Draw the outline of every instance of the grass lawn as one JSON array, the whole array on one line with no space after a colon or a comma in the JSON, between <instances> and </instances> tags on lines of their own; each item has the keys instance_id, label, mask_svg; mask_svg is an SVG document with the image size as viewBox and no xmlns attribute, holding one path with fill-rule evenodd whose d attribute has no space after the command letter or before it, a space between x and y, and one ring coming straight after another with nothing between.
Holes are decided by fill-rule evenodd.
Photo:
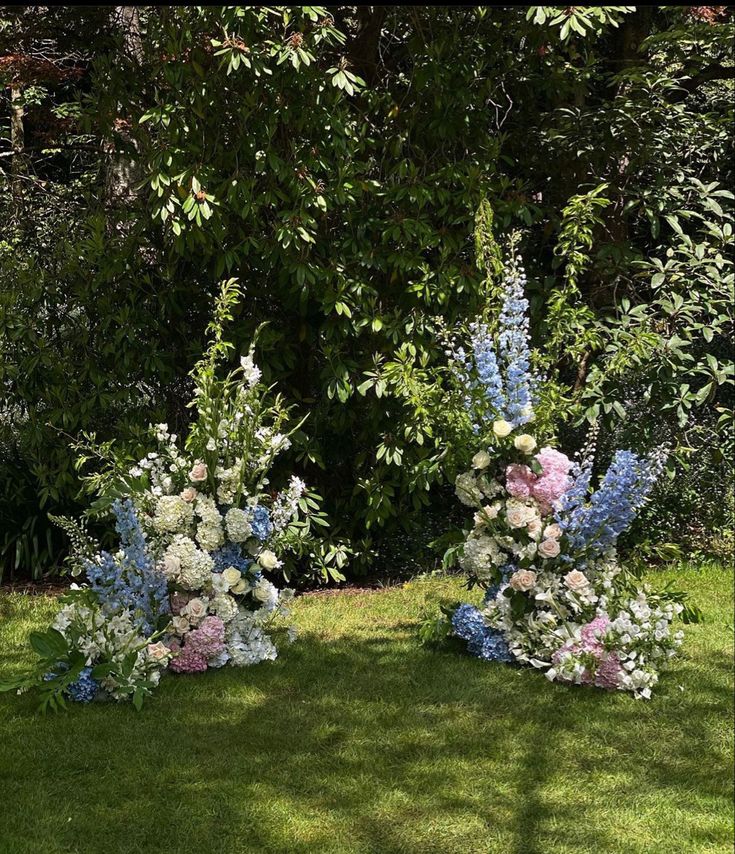
<instances>
[{"instance_id":1,"label":"grass lawn","mask_svg":"<svg viewBox=\"0 0 735 854\"><path fill-rule=\"evenodd\" d=\"M706 613L707 623L689 628L683 656L665 676L652 702L551 684L540 674L421 648L415 637L416 622L425 604L463 592L457 579L419 580L385 591L308 596L297 600L295 611L302 636L279 660L249 669L168 678L140 714L128 706L94 705L40 718L30 696L0 695L0 853L5 854L189 852L512 852L516 854L732 852L733 577L729 570L684 568L676 576ZM49 598L0 597L0 674L15 671L22 663L28 631L47 622L55 606Z\"/></svg>"}]
</instances>

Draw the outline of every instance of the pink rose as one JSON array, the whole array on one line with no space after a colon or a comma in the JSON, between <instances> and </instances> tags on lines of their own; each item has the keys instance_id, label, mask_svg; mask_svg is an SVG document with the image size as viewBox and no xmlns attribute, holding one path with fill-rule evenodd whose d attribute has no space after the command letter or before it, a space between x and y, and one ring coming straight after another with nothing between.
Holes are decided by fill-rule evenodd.
<instances>
[{"instance_id":1,"label":"pink rose","mask_svg":"<svg viewBox=\"0 0 735 854\"><path fill-rule=\"evenodd\" d=\"M518 570L510 577L509 585L515 590L523 592L526 592L532 588L536 582L536 573L531 570Z\"/></svg>"},{"instance_id":2,"label":"pink rose","mask_svg":"<svg viewBox=\"0 0 735 854\"><path fill-rule=\"evenodd\" d=\"M201 482L206 481L208 474L207 464L201 462L196 462L189 473L189 477L192 482Z\"/></svg>"},{"instance_id":3,"label":"pink rose","mask_svg":"<svg viewBox=\"0 0 735 854\"><path fill-rule=\"evenodd\" d=\"M558 540L554 539L545 539L538 545L538 553L544 558L551 559L557 557L560 552L560 546Z\"/></svg>"},{"instance_id":4,"label":"pink rose","mask_svg":"<svg viewBox=\"0 0 735 854\"><path fill-rule=\"evenodd\" d=\"M182 500L188 503L192 503L195 499L198 493L198 491L193 487L187 487L179 494ZM194 479L192 475L194 470L193 468L191 473L190 471L190 478ZM204 465L205 473L205 479L206 477L206 467L203 463L199 465Z\"/></svg>"}]
</instances>

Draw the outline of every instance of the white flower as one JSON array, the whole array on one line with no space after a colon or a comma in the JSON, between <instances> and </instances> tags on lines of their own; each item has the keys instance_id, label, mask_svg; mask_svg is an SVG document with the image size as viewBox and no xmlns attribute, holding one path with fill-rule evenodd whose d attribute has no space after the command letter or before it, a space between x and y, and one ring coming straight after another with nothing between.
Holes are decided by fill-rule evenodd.
<instances>
[{"instance_id":1,"label":"white flower","mask_svg":"<svg viewBox=\"0 0 735 854\"><path fill-rule=\"evenodd\" d=\"M233 507L225 514L225 523L227 535L232 542L243 542L251 536L252 532L252 528L249 519L249 514L238 508Z\"/></svg>"},{"instance_id":2,"label":"white flower","mask_svg":"<svg viewBox=\"0 0 735 854\"><path fill-rule=\"evenodd\" d=\"M457 476L455 483L456 493L460 501L467 506L475 507L480 505L483 499L483 494L474 476L470 471Z\"/></svg>"},{"instance_id":3,"label":"white flower","mask_svg":"<svg viewBox=\"0 0 735 854\"><path fill-rule=\"evenodd\" d=\"M242 576L241 572L237 569L233 567L227 567L222 573L222 577L228 588L228 589L232 588L241 580Z\"/></svg>"},{"instance_id":4,"label":"white flower","mask_svg":"<svg viewBox=\"0 0 735 854\"><path fill-rule=\"evenodd\" d=\"M197 490L193 487L186 487L180 494L180 498L185 502L190 504L194 501L198 494Z\"/></svg>"},{"instance_id":5,"label":"white flower","mask_svg":"<svg viewBox=\"0 0 735 854\"><path fill-rule=\"evenodd\" d=\"M538 552L542 557L550 559L556 557L560 554L560 546L558 540L554 539L545 539L538 545Z\"/></svg>"},{"instance_id":6,"label":"white flower","mask_svg":"<svg viewBox=\"0 0 735 854\"><path fill-rule=\"evenodd\" d=\"M506 521L511 528L518 528L525 527L528 516L527 509L522 505L511 504L509 501L506 510Z\"/></svg>"},{"instance_id":7,"label":"white flower","mask_svg":"<svg viewBox=\"0 0 735 854\"><path fill-rule=\"evenodd\" d=\"M502 438L506 437L512 432L513 426L505 420L501 419L495 421L493 424L493 431L497 437Z\"/></svg>"},{"instance_id":8,"label":"white flower","mask_svg":"<svg viewBox=\"0 0 735 854\"><path fill-rule=\"evenodd\" d=\"M490 463L491 459L490 455L486 451L482 450L473 456L472 460L472 464L473 468L479 469L483 469L487 467Z\"/></svg>"},{"instance_id":9,"label":"white flower","mask_svg":"<svg viewBox=\"0 0 735 854\"><path fill-rule=\"evenodd\" d=\"M205 603L202 599L195 597L188 601L186 605L181 610L181 615L188 617L191 624L197 624L203 619L207 611L207 607Z\"/></svg>"},{"instance_id":10,"label":"white flower","mask_svg":"<svg viewBox=\"0 0 735 854\"><path fill-rule=\"evenodd\" d=\"M179 577L181 569L181 560L174 554L168 554L164 556L162 564L163 572L169 580L175 580Z\"/></svg>"},{"instance_id":11,"label":"white flower","mask_svg":"<svg viewBox=\"0 0 735 854\"><path fill-rule=\"evenodd\" d=\"M267 570L272 570L281 565L281 562L275 554L271 550L265 549L260 554L258 557L258 562L260 566Z\"/></svg>"},{"instance_id":12,"label":"white flower","mask_svg":"<svg viewBox=\"0 0 735 854\"><path fill-rule=\"evenodd\" d=\"M585 574L578 570L572 570L564 576L564 581L569 589L575 592L585 590L589 585L589 580Z\"/></svg>"},{"instance_id":13,"label":"white flower","mask_svg":"<svg viewBox=\"0 0 735 854\"><path fill-rule=\"evenodd\" d=\"M173 616L171 623L175 633L180 636L186 633L190 628L189 620L185 616L179 615L174 617Z\"/></svg>"},{"instance_id":14,"label":"white flower","mask_svg":"<svg viewBox=\"0 0 735 854\"><path fill-rule=\"evenodd\" d=\"M199 550L191 539L182 535L176 535L166 551L164 558L164 565L167 559L173 557L179 560L180 566L179 581L184 588L191 590L200 590L209 579L213 566L213 560L206 552Z\"/></svg>"},{"instance_id":15,"label":"white flower","mask_svg":"<svg viewBox=\"0 0 735 854\"><path fill-rule=\"evenodd\" d=\"M536 449L537 445L535 438L529 434L521 434L515 438L514 443L515 448L526 454L530 454Z\"/></svg>"},{"instance_id":16,"label":"white flower","mask_svg":"<svg viewBox=\"0 0 735 854\"><path fill-rule=\"evenodd\" d=\"M152 523L156 531L160 533L183 533L188 529L193 519L192 507L178 495L164 495L157 501Z\"/></svg>"},{"instance_id":17,"label":"white flower","mask_svg":"<svg viewBox=\"0 0 735 854\"><path fill-rule=\"evenodd\" d=\"M543 535L544 539L557 539L561 537L562 531L561 527L557 523L553 523L546 526L543 531Z\"/></svg>"}]
</instances>

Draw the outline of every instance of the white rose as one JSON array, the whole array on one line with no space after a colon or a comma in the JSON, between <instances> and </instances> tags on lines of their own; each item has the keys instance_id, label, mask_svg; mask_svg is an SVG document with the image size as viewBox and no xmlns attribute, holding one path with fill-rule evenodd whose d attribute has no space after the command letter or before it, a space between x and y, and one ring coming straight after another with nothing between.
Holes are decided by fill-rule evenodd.
<instances>
[{"instance_id":1,"label":"white rose","mask_svg":"<svg viewBox=\"0 0 735 854\"><path fill-rule=\"evenodd\" d=\"M578 592L586 589L589 585L589 581L583 572L577 570L573 570L563 577L567 586L573 591Z\"/></svg>"},{"instance_id":2,"label":"white rose","mask_svg":"<svg viewBox=\"0 0 735 854\"><path fill-rule=\"evenodd\" d=\"M180 498L184 501L188 503L192 503L196 499L198 492L194 487L186 487L180 494Z\"/></svg>"},{"instance_id":3,"label":"white rose","mask_svg":"<svg viewBox=\"0 0 735 854\"><path fill-rule=\"evenodd\" d=\"M531 589L536 584L536 573L531 570L517 570L511 577L509 583L514 590L525 592Z\"/></svg>"},{"instance_id":4,"label":"white rose","mask_svg":"<svg viewBox=\"0 0 735 854\"><path fill-rule=\"evenodd\" d=\"M233 567L227 567L222 574L222 578L230 589L234 587L241 579L241 572L237 569Z\"/></svg>"},{"instance_id":5,"label":"white rose","mask_svg":"<svg viewBox=\"0 0 735 854\"><path fill-rule=\"evenodd\" d=\"M561 537L562 531L560 526L556 523L552 523L545 527L543 533L544 539L557 539Z\"/></svg>"},{"instance_id":6,"label":"white rose","mask_svg":"<svg viewBox=\"0 0 735 854\"><path fill-rule=\"evenodd\" d=\"M501 419L494 422L493 425L493 431L497 437L502 438L506 437L511 433L513 428L511 424L505 420Z\"/></svg>"},{"instance_id":7,"label":"white rose","mask_svg":"<svg viewBox=\"0 0 735 854\"><path fill-rule=\"evenodd\" d=\"M230 588L230 592L238 594L245 592L248 586L245 580L241 578L234 586Z\"/></svg>"},{"instance_id":8,"label":"white rose","mask_svg":"<svg viewBox=\"0 0 735 854\"><path fill-rule=\"evenodd\" d=\"M530 434L521 434L515 438L514 443L515 448L526 454L529 454L533 452L537 446L536 440Z\"/></svg>"},{"instance_id":9,"label":"white rose","mask_svg":"<svg viewBox=\"0 0 735 854\"><path fill-rule=\"evenodd\" d=\"M521 505L508 506L506 510L506 518L508 525L512 528L518 528L526 526L527 514L527 509Z\"/></svg>"},{"instance_id":10,"label":"white rose","mask_svg":"<svg viewBox=\"0 0 735 854\"><path fill-rule=\"evenodd\" d=\"M540 537L542 526L540 519L536 518L532 518L528 523L527 528L528 533L535 541Z\"/></svg>"},{"instance_id":11,"label":"white rose","mask_svg":"<svg viewBox=\"0 0 735 854\"><path fill-rule=\"evenodd\" d=\"M489 454L485 451L480 451L474 455L472 459L472 467L478 469L482 469L487 467L491 463L491 458Z\"/></svg>"},{"instance_id":12,"label":"white rose","mask_svg":"<svg viewBox=\"0 0 735 854\"><path fill-rule=\"evenodd\" d=\"M538 551L540 555L545 558L553 558L559 555L560 551L560 546L558 540L554 539L545 539L539 544Z\"/></svg>"},{"instance_id":13,"label":"white rose","mask_svg":"<svg viewBox=\"0 0 735 854\"><path fill-rule=\"evenodd\" d=\"M166 555L163 560L163 572L168 578L175 579L179 576L181 569L181 561L176 555Z\"/></svg>"},{"instance_id":14,"label":"white rose","mask_svg":"<svg viewBox=\"0 0 735 854\"><path fill-rule=\"evenodd\" d=\"M180 636L186 633L190 628L189 620L184 615L174 616L171 622L175 633Z\"/></svg>"},{"instance_id":15,"label":"white rose","mask_svg":"<svg viewBox=\"0 0 735 854\"><path fill-rule=\"evenodd\" d=\"M276 555L270 550L266 549L259 554L258 561L259 565L267 570L275 569L280 563Z\"/></svg>"},{"instance_id":16,"label":"white rose","mask_svg":"<svg viewBox=\"0 0 735 854\"><path fill-rule=\"evenodd\" d=\"M196 462L189 473L189 477L192 482L201 482L206 481L208 474L207 464L201 462Z\"/></svg>"},{"instance_id":17,"label":"white rose","mask_svg":"<svg viewBox=\"0 0 735 854\"><path fill-rule=\"evenodd\" d=\"M206 614L206 605L201 598L192 598L182 609L181 613L188 616L191 622L199 622Z\"/></svg>"}]
</instances>

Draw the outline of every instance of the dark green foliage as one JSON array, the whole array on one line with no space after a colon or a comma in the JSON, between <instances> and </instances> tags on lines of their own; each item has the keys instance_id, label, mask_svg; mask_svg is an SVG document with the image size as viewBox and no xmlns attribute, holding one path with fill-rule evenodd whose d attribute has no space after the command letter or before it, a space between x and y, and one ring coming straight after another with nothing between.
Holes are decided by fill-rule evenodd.
<instances>
[{"instance_id":1,"label":"dark green foliage","mask_svg":"<svg viewBox=\"0 0 735 854\"><path fill-rule=\"evenodd\" d=\"M24 573L59 560L60 537L48 533L47 511L76 513L77 479L70 442L85 430L135 445L149 420L185 426L188 373L201 351L213 296L222 277L238 277L246 295L236 314L237 347L244 352L257 325L268 320L256 353L265 374L307 419L286 461L323 497L337 543L333 565L350 556L352 574L391 562L389 545L438 539L450 499L439 490L466 450L466 424L446 393L439 331L486 309L497 295L498 242L520 225L533 300L535 342L542 347L555 414L569 432L584 417L626 424L643 445L656 442L664 425L683 465L692 430L721 437L732 396L731 361L732 119L731 12L714 7L330 7L178 7L2 7L0 37L11 59L0 66L8 94L2 113L9 130L22 105L24 140L0 152L9 191L0 196L0 214L9 225L0 244L0 479L0 535L8 544L0 565ZM719 499L703 526L725 525ZM19 549L15 538L35 518Z\"/></svg>"}]
</instances>

